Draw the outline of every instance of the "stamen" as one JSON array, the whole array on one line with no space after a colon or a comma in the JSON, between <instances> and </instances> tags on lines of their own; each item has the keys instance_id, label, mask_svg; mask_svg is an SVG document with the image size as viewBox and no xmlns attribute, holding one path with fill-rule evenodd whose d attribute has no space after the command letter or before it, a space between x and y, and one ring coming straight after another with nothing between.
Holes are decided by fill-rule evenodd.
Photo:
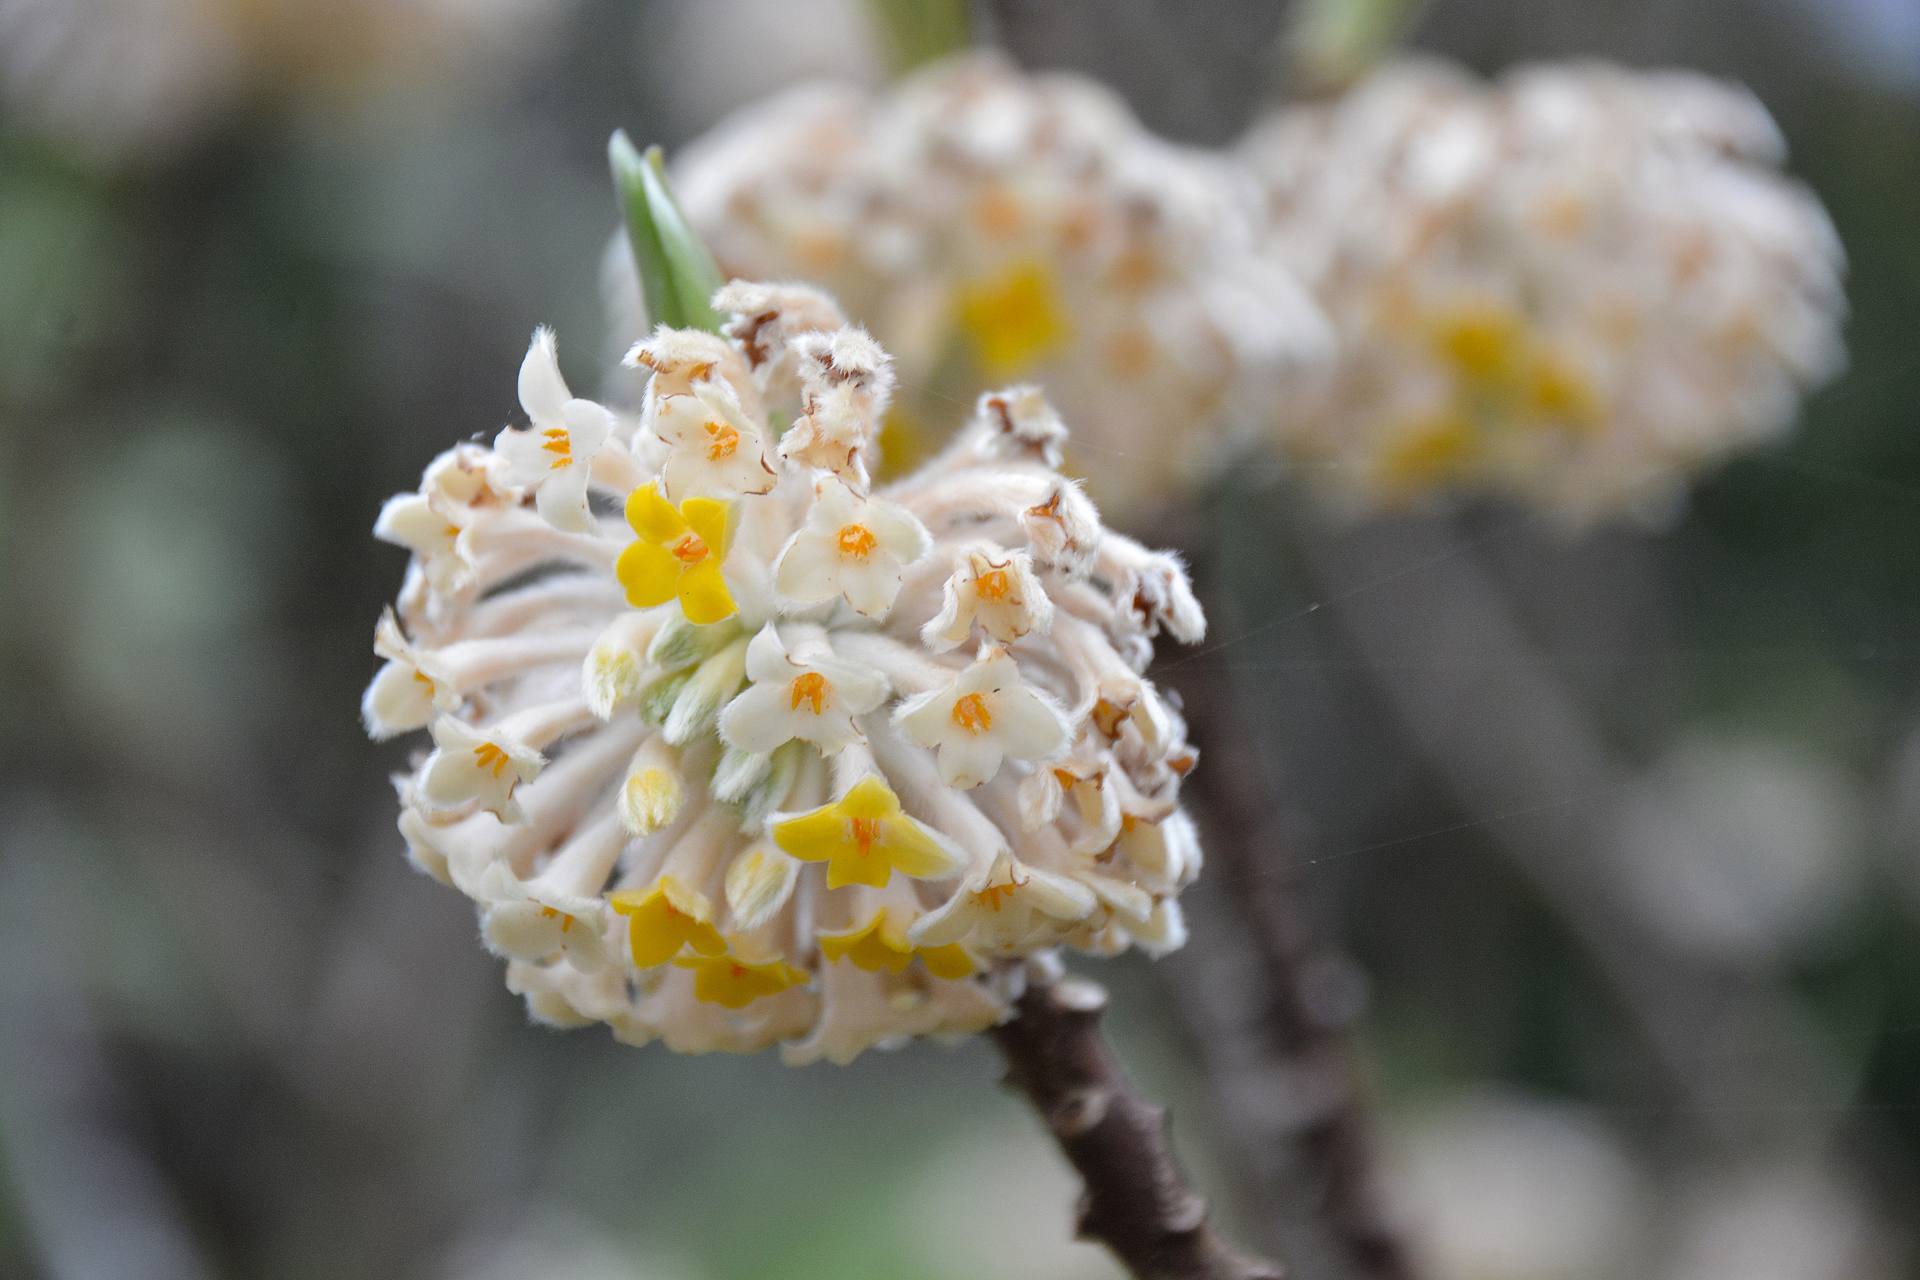
<instances>
[{"instance_id":1,"label":"stamen","mask_svg":"<svg viewBox=\"0 0 1920 1280\"><path fill-rule=\"evenodd\" d=\"M669 548L670 553L685 565L690 566L700 563L709 555L709 547L697 534L689 531Z\"/></svg>"},{"instance_id":2,"label":"stamen","mask_svg":"<svg viewBox=\"0 0 1920 1280\"><path fill-rule=\"evenodd\" d=\"M703 424L710 441L707 450L708 460L717 462L733 456L739 445L739 431L730 425L712 421Z\"/></svg>"},{"instance_id":3,"label":"stamen","mask_svg":"<svg viewBox=\"0 0 1920 1280\"><path fill-rule=\"evenodd\" d=\"M837 537L837 548L842 556L851 558L864 560L877 546L877 538L865 525L851 524L840 528Z\"/></svg>"},{"instance_id":4,"label":"stamen","mask_svg":"<svg viewBox=\"0 0 1920 1280\"><path fill-rule=\"evenodd\" d=\"M563 428L546 428L541 433L548 441L540 447L545 451L556 454L550 469L559 470L573 463L570 434Z\"/></svg>"},{"instance_id":5,"label":"stamen","mask_svg":"<svg viewBox=\"0 0 1920 1280\"><path fill-rule=\"evenodd\" d=\"M998 602L1006 598L1012 587L1006 570L995 568L977 576L975 583L976 592L982 600Z\"/></svg>"},{"instance_id":6,"label":"stamen","mask_svg":"<svg viewBox=\"0 0 1920 1280\"><path fill-rule=\"evenodd\" d=\"M993 720L983 697L977 693L971 693L956 699L951 712L951 717L954 723L967 732L977 734L990 728Z\"/></svg>"},{"instance_id":7,"label":"stamen","mask_svg":"<svg viewBox=\"0 0 1920 1280\"><path fill-rule=\"evenodd\" d=\"M873 845L879 837L881 819L877 818L856 818L850 819L852 836L861 857L869 857Z\"/></svg>"},{"instance_id":8,"label":"stamen","mask_svg":"<svg viewBox=\"0 0 1920 1280\"><path fill-rule=\"evenodd\" d=\"M500 777L508 762L508 755L502 748L491 742L485 742L472 749L479 767L490 772L496 778Z\"/></svg>"},{"instance_id":9,"label":"stamen","mask_svg":"<svg viewBox=\"0 0 1920 1280\"><path fill-rule=\"evenodd\" d=\"M790 686L791 696L790 709L798 709L803 702L810 703L813 714L818 715L822 713L823 704L830 687L825 678L817 672L806 672L794 679Z\"/></svg>"}]
</instances>

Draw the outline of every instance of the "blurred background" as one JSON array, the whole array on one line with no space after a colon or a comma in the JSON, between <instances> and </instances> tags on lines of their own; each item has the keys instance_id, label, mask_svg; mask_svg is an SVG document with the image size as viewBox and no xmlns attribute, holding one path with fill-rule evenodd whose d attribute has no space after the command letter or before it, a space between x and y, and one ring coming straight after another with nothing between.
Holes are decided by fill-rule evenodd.
<instances>
[{"instance_id":1,"label":"blurred background","mask_svg":"<svg viewBox=\"0 0 1920 1280\"><path fill-rule=\"evenodd\" d=\"M763 92L812 75L881 79L880 44L853 0L435 0L337 5L0 0L0 1230L0 1274L25 1277L1092 1278L1118 1274L1101 1252L1068 1241L1074 1185L982 1043L869 1055L848 1069L672 1054L532 1028L477 942L469 905L406 867L386 776L403 752L367 744L357 718L373 620L398 583L403 556L368 536L377 507L448 443L504 424L528 331L552 322L576 386L600 377L599 256L614 219L603 148L613 127L672 147ZM1792 440L1707 478L1672 532L1569 535L1502 509L1335 524L1257 468L1150 533L1187 546L1214 624L1209 649L1164 671L1191 702L1231 695L1251 733L1201 744L1215 777L1253 779L1258 820L1231 824L1318 937L1310 977L1328 1023L1352 1020L1392 1217L1432 1277L1854 1280L1919 1275L1920 1119L1920 358L1920 12L1907 0L1434 0L1411 40L1479 68L1592 53L1643 66L1685 65L1750 83L1775 114L1850 253L1850 372L1817 395ZM1172 1104L1183 1152L1235 1231L1325 1276L1311 1167L1271 1140L1311 1108L1236 1040L1256 966L1237 914L1248 860L1216 861L1194 893L1188 951L1105 966L1118 1048L1149 1090ZM999 5L1002 38L1025 64L1081 68L1119 89L1149 126L1184 142L1227 142L1277 88L1283 6L1250 0Z\"/></svg>"}]
</instances>

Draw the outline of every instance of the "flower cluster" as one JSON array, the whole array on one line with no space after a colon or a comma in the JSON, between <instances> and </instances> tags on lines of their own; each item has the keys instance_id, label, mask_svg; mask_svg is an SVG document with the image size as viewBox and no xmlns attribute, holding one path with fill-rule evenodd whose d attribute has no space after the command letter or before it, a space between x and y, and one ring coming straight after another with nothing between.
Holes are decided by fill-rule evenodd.
<instances>
[{"instance_id":1,"label":"flower cluster","mask_svg":"<svg viewBox=\"0 0 1920 1280\"><path fill-rule=\"evenodd\" d=\"M1094 433L1079 437L1094 494L1112 510L1164 489L1169 464L1190 469L1221 452L1209 446L1229 423L1263 410L1321 362L1331 339L1324 321L1288 272L1258 255L1249 180L1227 159L1171 146L1146 132L1112 93L1070 74L1027 76L993 55L974 54L939 62L875 97L849 86L810 85L754 105L681 153L674 182L690 217L725 269L749 277L819 279L885 343L900 363L901 383L887 437L889 462L914 456L953 403L1014 378L1042 380L1062 412ZM621 295L635 298L628 265Z\"/></svg>"},{"instance_id":2,"label":"flower cluster","mask_svg":"<svg viewBox=\"0 0 1920 1280\"><path fill-rule=\"evenodd\" d=\"M1439 493L1478 491L1521 497L1576 523L1619 514L1657 520L1673 510L1691 471L1784 431L1805 391L1838 369L1842 251L1817 200L1777 172L1784 147L1766 111L1746 92L1692 75L1635 73L1596 65L1524 68L1489 86L1436 63L1386 67L1336 102L1286 110L1253 131L1242 151L1266 187L1269 251L1309 282L1340 334L1342 352L1323 399L1308 412L1293 404L1271 419L1308 476L1359 506L1393 505Z\"/></svg>"},{"instance_id":3,"label":"flower cluster","mask_svg":"<svg viewBox=\"0 0 1920 1280\"><path fill-rule=\"evenodd\" d=\"M1089 499L1058 470L1066 429L1035 389L988 393L952 444L916 472L883 487L870 478L895 377L887 354L824 294L803 286L732 283L718 293L727 335L659 328L628 357L650 375L641 413L628 418L568 392L549 332L537 332L518 381L528 423L436 458L418 491L390 500L375 533L413 552L402 592L375 632L381 667L362 704L374 737L427 729L433 745L397 783L411 858L477 902L484 937L536 1018L560 1026L605 1022L620 1039L688 1051L782 1049L790 1061L847 1060L870 1046L981 1029L1005 1015L1025 957L1063 944L1097 954L1178 947L1184 935L1176 896L1200 868L1192 825L1176 806L1180 780L1196 761L1179 715L1142 675L1159 631L1192 643L1205 627L1179 561L1104 529Z\"/></svg>"}]
</instances>

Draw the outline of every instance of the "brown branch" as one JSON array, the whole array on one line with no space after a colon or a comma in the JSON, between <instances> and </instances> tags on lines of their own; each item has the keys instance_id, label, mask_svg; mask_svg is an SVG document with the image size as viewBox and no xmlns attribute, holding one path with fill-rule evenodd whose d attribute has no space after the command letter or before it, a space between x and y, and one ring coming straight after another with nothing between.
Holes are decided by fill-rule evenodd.
<instances>
[{"instance_id":1,"label":"brown branch","mask_svg":"<svg viewBox=\"0 0 1920 1280\"><path fill-rule=\"evenodd\" d=\"M1141 1098L1122 1072L1099 1030L1106 995L1097 986L1068 979L1054 982L1033 979L1017 1005L1016 1016L992 1033L1008 1062L1007 1082L1027 1097L1084 1183L1077 1224L1078 1237L1104 1243L1138 1280L1280 1280L1284 1273L1277 1264L1241 1255L1212 1230L1205 1201L1190 1188L1171 1147L1164 1109Z\"/></svg>"}]
</instances>

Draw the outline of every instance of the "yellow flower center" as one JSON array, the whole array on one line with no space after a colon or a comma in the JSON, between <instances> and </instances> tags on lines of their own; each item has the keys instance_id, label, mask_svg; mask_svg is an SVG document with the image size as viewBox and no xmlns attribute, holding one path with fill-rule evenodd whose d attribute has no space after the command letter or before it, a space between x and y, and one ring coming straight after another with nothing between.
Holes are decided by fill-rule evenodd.
<instances>
[{"instance_id":1,"label":"yellow flower center","mask_svg":"<svg viewBox=\"0 0 1920 1280\"><path fill-rule=\"evenodd\" d=\"M472 749L480 769L488 771L496 778L500 776L509 760L505 751L494 743L486 742Z\"/></svg>"},{"instance_id":2,"label":"yellow flower center","mask_svg":"<svg viewBox=\"0 0 1920 1280\"><path fill-rule=\"evenodd\" d=\"M962 729L974 735L991 728L991 715L983 697L977 693L969 693L956 700L951 711L952 721Z\"/></svg>"},{"instance_id":3,"label":"yellow flower center","mask_svg":"<svg viewBox=\"0 0 1920 1280\"><path fill-rule=\"evenodd\" d=\"M824 700L829 688L828 682L820 673L808 672L795 678L790 685L791 696L790 709L797 709L804 703L810 703L812 712L817 715L821 714Z\"/></svg>"},{"instance_id":4,"label":"yellow flower center","mask_svg":"<svg viewBox=\"0 0 1920 1280\"><path fill-rule=\"evenodd\" d=\"M849 819L853 840L861 857L869 856L875 842L879 839L881 819L874 817L854 817Z\"/></svg>"},{"instance_id":5,"label":"yellow flower center","mask_svg":"<svg viewBox=\"0 0 1920 1280\"><path fill-rule=\"evenodd\" d=\"M877 538L865 525L851 524L840 528L835 541L841 556L863 560L877 547Z\"/></svg>"},{"instance_id":6,"label":"yellow flower center","mask_svg":"<svg viewBox=\"0 0 1920 1280\"><path fill-rule=\"evenodd\" d=\"M557 916L561 919L560 929L564 933L570 932L577 918L571 914L563 914L556 908L548 906L542 908L541 915L543 919L551 919Z\"/></svg>"},{"instance_id":7,"label":"yellow flower center","mask_svg":"<svg viewBox=\"0 0 1920 1280\"><path fill-rule=\"evenodd\" d=\"M975 583L978 596L983 600L996 602L1005 599L1012 589L1008 573L1002 569L992 569L977 576Z\"/></svg>"},{"instance_id":8,"label":"yellow flower center","mask_svg":"<svg viewBox=\"0 0 1920 1280\"><path fill-rule=\"evenodd\" d=\"M704 428L710 440L707 450L708 460L717 462L733 456L739 445L739 432L732 426L717 422L709 421L704 424Z\"/></svg>"},{"instance_id":9,"label":"yellow flower center","mask_svg":"<svg viewBox=\"0 0 1920 1280\"><path fill-rule=\"evenodd\" d=\"M671 554L685 566L694 566L707 558L709 549L705 541L695 533L689 531L668 548Z\"/></svg>"},{"instance_id":10,"label":"yellow flower center","mask_svg":"<svg viewBox=\"0 0 1920 1280\"><path fill-rule=\"evenodd\" d=\"M541 446L543 450L556 455L551 464L551 469L561 469L573 462L570 434L563 428L546 428L541 433L546 439L546 443Z\"/></svg>"}]
</instances>

